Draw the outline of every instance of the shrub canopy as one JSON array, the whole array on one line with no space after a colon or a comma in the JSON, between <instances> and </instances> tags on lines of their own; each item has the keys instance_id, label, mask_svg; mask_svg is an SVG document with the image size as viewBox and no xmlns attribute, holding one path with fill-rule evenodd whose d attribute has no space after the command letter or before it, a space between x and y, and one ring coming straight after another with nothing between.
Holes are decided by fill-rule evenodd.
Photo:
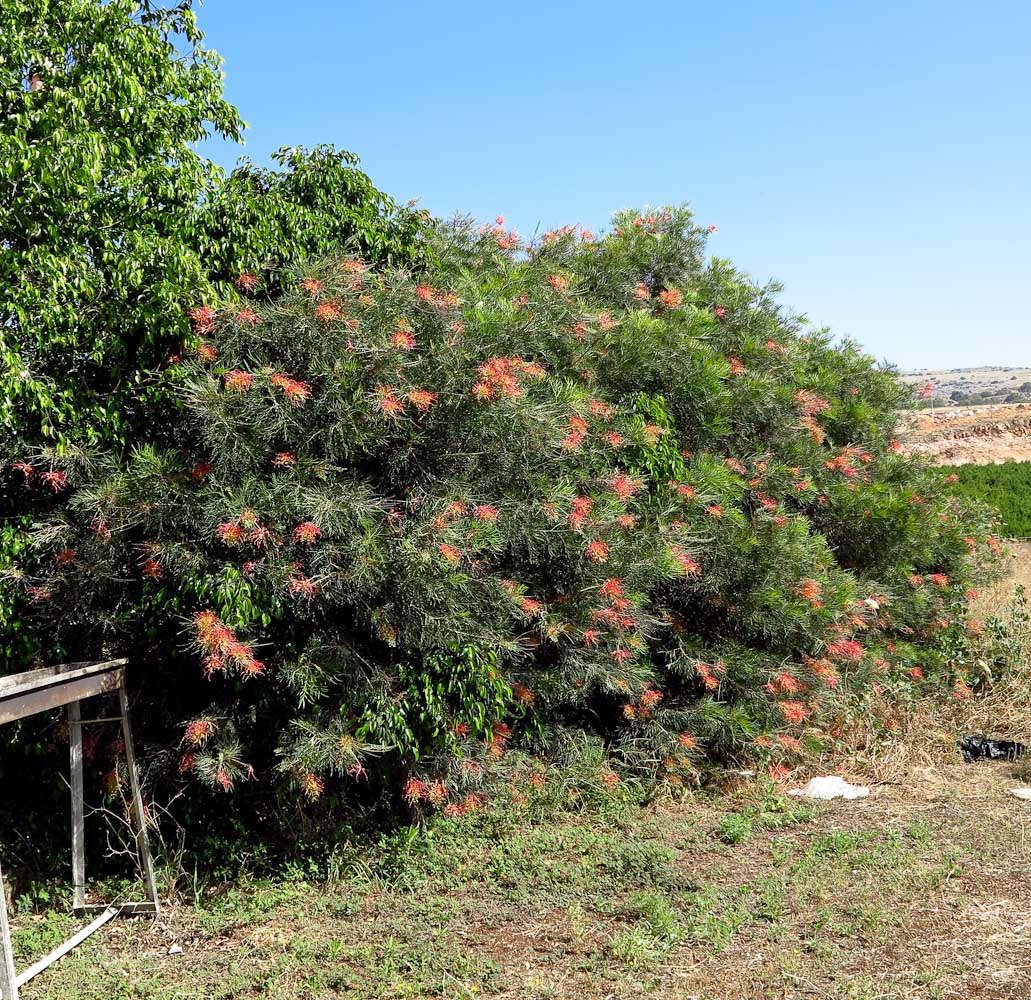
<instances>
[{"instance_id":1,"label":"shrub canopy","mask_svg":"<svg viewBox=\"0 0 1031 1000\"><path fill-rule=\"evenodd\" d=\"M27 592L60 641L84 656L131 648L151 707L149 738L180 750L168 771L196 775L212 789L280 785L310 800L348 795L369 771L393 775L409 800L463 810L525 750L547 756L571 732L590 730L606 740L619 772L680 781L693 777L701 754L733 761L790 754L800 738L832 741L859 714L886 719L897 694L937 683L963 692L978 679L965 652L966 596L998 549L985 514L940 491L936 472L902 454L892 435L905 389L849 341L839 346L776 304L776 286L757 286L723 260L704 260L705 234L682 207L647 214L621 213L606 237L566 228L527 246L501 225L445 224L429 237L433 271L373 270L353 256L280 277L285 292L273 303L200 304L193 310L197 347L171 370L184 404L169 447L138 446L128 461L82 453L25 460L16 470L31 484L72 490L66 511L33 537L37 563Z\"/></svg>"}]
</instances>

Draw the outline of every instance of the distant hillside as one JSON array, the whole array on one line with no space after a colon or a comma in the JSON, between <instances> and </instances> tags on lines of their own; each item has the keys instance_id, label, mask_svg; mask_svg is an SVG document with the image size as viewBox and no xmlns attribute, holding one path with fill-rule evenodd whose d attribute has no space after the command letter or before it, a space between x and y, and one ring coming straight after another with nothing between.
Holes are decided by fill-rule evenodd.
<instances>
[{"instance_id":1,"label":"distant hillside","mask_svg":"<svg viewBox=\"0 0 1031 1000\"><path fill-rule=\"evenodd\" d=\"M1007 462L1031 462L1031 403L999 405L935 407L908 414L904 417L901 439L908 451L925 454L939 465L989 465Z\"/></svg>"},{"instance_id":2,"label":"distant hillside","mask_svg":"<svg viewBox=\"0 0 1031 1000\"><path fill-rule=\"evenodd\" d=\"M932 395L921 405L930 406L969 406L974 405L1031 402L1031 367L981 367L949 370L935 370L929 369L907 372L900 375L900 381L917 386L932 385Z\"/></svg>"}]
</instances>

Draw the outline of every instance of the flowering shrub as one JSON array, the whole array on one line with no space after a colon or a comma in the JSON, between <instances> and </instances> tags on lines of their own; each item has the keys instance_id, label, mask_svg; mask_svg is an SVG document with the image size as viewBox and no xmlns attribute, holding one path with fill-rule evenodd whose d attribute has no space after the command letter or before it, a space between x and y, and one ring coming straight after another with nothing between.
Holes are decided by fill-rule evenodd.
<instances>
[{"instance_id":1,"label":"flowering shrub","mask_svg":"<svg viewBox=\"0 0 1031 1000\"><path fill-rule=\"evenodd\" d=\"M705 236L683 208L643 216L623 212L605 238L566 228L527 246L503 226L442 225L432 238L433 273L374 272L357 259L334 260L300 276L273 304L197 305L195 348L176 370L185 404L168 448L140 446L129 461L27 455L17 470L31 489L69 491L68 513L36 532L32 606L82 655L134 645L152 708L152 741L174 723L179 770L217 790L282 778L300 802L337 801L375 773L389 776L409 806L457 813L477 808L495 781L528 752L545 757L577 730L593 729L610 747L603 784L636 778L691 781L701 760L789 757L806 740L833 740L856 697L878 699L901 679L950 690L971 681L946 638L963 628L970 583L983 578L997 549L987 514L941 491L936 472L901 453L892 433L905 390L850 342L838 346L777 306L774 287L757 287L722 261L703 262Z\"/></svg>"}]
</instances>

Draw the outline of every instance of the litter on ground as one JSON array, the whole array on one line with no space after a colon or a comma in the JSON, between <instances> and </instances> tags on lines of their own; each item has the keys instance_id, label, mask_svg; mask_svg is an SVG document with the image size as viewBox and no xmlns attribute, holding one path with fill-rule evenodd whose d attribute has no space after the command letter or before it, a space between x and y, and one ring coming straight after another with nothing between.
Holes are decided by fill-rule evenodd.
<instances>
[{"instance_id":1,"label":"litter on ground","mask_svg":"<svg viewBox=\"0 0 1031 1000\"><path fill-rule=\"evenodd\" d=\"M991 739L981 735L966 735L959 742L964 762L971 763L983 760L1014 760L1025 752L1026 745L1012 741Z\"/></svg>"},{"instance_id":2,"label":"litter on ground","mask_svg":"<svg viewBox=\"0 0 1031 1000\"><path fill-rule=\"evenodd\" d=\"M803 788L790 790L789 794L795 796L816 799L828 800L837 798L854 799L862 798L869 795L869 790L866 786L853 785L838 776L821 776L812 778Z\"/></svg>"}]
</instances>

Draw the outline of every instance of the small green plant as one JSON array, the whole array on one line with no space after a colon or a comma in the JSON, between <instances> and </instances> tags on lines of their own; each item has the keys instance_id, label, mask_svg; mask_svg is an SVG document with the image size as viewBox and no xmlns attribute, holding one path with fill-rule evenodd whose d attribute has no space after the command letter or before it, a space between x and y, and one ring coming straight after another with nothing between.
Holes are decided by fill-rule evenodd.
<instances>
[{"instance_id":1,"label":"small green plant","mask_svg":"<svg viewBox=\"0 0 1031 1000\"><path fill-rule=\"evenodd\" d=\"M729 844L739 844L751 837L753 830L753 824L751 819L744 815L736 813L729 813L722 817L718 830L719 839Z\"/></svg>"}]
</instances>

